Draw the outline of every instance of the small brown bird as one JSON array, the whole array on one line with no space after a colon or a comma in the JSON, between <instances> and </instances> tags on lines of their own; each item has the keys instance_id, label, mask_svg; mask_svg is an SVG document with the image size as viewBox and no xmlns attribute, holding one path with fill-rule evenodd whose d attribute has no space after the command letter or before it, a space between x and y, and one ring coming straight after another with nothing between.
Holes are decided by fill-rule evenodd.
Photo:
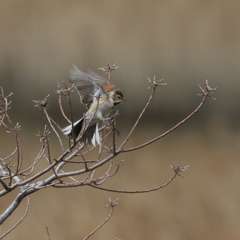
<instances>
[{"instance_id":1,"label":"small brown bird","mask_svg":"<svg viewBox=\"0 0 240 240\"><path fill-rule=\"evenodd\" d=\"M76 87L79 92L82 104L86 104L88 109L82 118L74 123L72 128L72 124L62 129L64 134L75 138L84 144L93 144L95 147L97 142L100 146L101 142L99 132L98 123L107 119L110 112L118 105L123 102L124 98L123 93L107 80L97 75L93 72L85 73L80 70L74 65L69 74L69 80Z\"/></svg>"}]
</instances>

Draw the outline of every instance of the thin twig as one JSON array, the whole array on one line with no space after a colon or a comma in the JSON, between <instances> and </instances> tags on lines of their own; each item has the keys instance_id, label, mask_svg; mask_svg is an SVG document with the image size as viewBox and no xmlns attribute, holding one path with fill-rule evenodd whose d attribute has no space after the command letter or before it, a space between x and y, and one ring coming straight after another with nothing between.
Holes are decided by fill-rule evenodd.
<instances>
[{"instance_id":1,"label":"thin twig","mask_svg":"<svg viewBox=\"0 0 240 240\"><path fill-rule=\"evenodd\" d=\"M98 186L95 184L89 184L89 186L90 186L97 189L110 192L121 193L133 194L142 193L147 193L151 192L156 191L165 187L169 185L176 177L180 175L181 176L179 173L187 170L188 166L183 167L177 166L179 167L175 168L171 166L174 170L174 174L172 176L168 181L161 185L157 187L148 189L146 190L136 190L132 191L126 190L122 190L110 189Z\"/></svg>"},{"instance_id":2,"label":"thin twig","mask_svg":"<svg viewBox=\"0 0 240 240\"><path fill-rule=\"evenodd\" d=\"M108 79L109 83L111 80L111 76L112 78L111 72L117 69L118 69L119 65L118 67L116 63L111 65L109 63L107 67L102 67L98 68L98 69L103 71L107 73L108 75Z\"/></svg>"},{"instance_id":3,"label":"thin twig","mask_svg":"<svg viewBox=\"0 0 240 240\"><path fill-rule=\"evenodd\" d=\"M31 165L22 171L18 173L20 174L18 175L26 176L30 175L33 172L34 168L41 158L42 158L45 151L47 147L46 145L42 145L39 151L37 156L34 160L32 165Z\"/></svg>"},{"instance_id":4,"label":"thin twig","mask_svg":"<svg viewBox=\"0 0 240 240\"><path fill-rule=\"evenodd\" d=\"M114 207L118 205L118 202L116 201L120 200L118 198L112 201L109 197L109 204L107 206L111 207L110 212L108 216L99 226L86 236L83 240L87 240L89 238L94 234L108 222L112 216L113 215Z\"/></svg>"},{"instance_id":5,"label":"thin twig","mask_svg":"<svg viewBox=\"0 0 240 240\"><path fill-rule=\"evenodd\" d=\"M46 230L48 238L48 240L51 240L49 230L47 226L46 225Z\"/></svg>"},{"instance_id":6,"label":"thin twig","mask_svg":"<svg viewBox=\"0 0 240 240\"><path fill-rule=\"evenodd\" d=\"M117 151L121 150L123 147L128 141L133 132L136 128L140 120L148 107L152 100L154 96L156 89L158 86L162 86L166 84L160 83L161 80L155 80L155 76L154 75L153 83L149 88L153 89L152 90L151 94L147 102L136 121L129 133L125 139L119 147ZM149 81L151 81L150 78Z\"/></svg>"},{"instance_id":7,"label":"thin twig","mask_svg":"<svg viewBox=\"0 0 240 240\"><path fill-rule=\"evenodd\" d=\"M216 90L216 88L210 88L210 87L207 82L205 83L206 89L202 90L202 88L201 87L202 92L202 96L203 96L202 100L198 106L194 109L192 113L191 113L185 118L181 121L177 123L177 124L168 130L166 131L162 134L154 138L149 141L142 144L138 146L132 147L133 148L122 149L122 152L128 152L136 150L142 148L151 144L164 137L170 133L172 132L183 124L199 111L204 104L206 100L210 97L212 98L212 95L210 95L211 92ZM123 145L122 143L121 147Z\"/></svg>"},{"instance_id":8,"label":"thin twig","mask_svg":"<svg viewBox=\"0 0 240 240\"><path fill-rule=\"evenodd\" d=\"M72 105L70 95L72 91L73 85L71 88L67 88L67 87L64 82L63 82L65 89L63 89L57 90L57 94L59 95L59 106L62 114L65 119L71 124L73 123ZM62 102L62 96L67 97L68 99L69 106L70 110L70 119L67 117L63 109Z\"/></svg>"},{"instance_id":9,"label":"thin twig","mask_svg":"<svg viewBox=\"0 0 240 240\"><path fill-rule=\"evenodd\" d=\"M61 137L59 135L52 123L53 123L61 130L60 126L49 116L47 111L46 108L43 108L43 111L50 125L58 139L63 153L64 151L64 149Z\"/></svg>"},{"instance_id":10,"label":"thin twig","mask_svg":"<svg viewBox=\"0 0 240 240\"><path fill-rule=\"evenodd\" d=\"M0 182L6 191L10 192L11 191L11 187L10 189L7 184L1 179L1 176L0 178Z\"/></svg>"}]
</instances>

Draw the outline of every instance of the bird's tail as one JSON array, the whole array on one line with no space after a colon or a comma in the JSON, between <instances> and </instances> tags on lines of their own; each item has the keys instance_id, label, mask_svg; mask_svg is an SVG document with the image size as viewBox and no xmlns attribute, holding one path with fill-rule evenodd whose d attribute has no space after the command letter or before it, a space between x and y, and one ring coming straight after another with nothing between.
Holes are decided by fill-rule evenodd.
<instances>
[{"instance_id":1,"label":"bird's tail","mask_svg":"<svg viewBox=\"0 0 240 240\"><path fill-rule=\"evenodd\" d=\"M101 142L99 132L98 123L94 124L90 126L86 126L88 128L84 129L84 124L85 126L84 120L84 118L82 118L74 123L72 127L72 125L69 125L62 129L62 132L66 135L80 141L82 143L86 145L87 144L91 144L95 146L97 144L101 145Z\"/></svg>"},{"instance_id":2,"label":"bird's tail","mask_svg":"<svg viewBox=\"0 0 240 240\"><path fill-rule=\"evenodd\" d=\"M69 125L62 129L62 132L66 135L70 137L74 137L76 138L79 134L81 132L84 120L83 118L81 119L70 125Z\"/></svg>"}]
</instances>

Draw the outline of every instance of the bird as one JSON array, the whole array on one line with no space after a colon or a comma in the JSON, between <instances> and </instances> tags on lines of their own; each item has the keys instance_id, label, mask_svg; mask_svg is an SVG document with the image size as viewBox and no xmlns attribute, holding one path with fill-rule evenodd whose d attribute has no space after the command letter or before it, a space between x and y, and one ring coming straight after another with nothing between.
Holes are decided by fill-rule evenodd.
<instances>
[{"instance_id":1,"label":"bird","mask_svg":"<svg viewBox=\"0 0 240 240\"><path fill-rule=\"evenodd\" d=\"M108 118L110 113L121 103L125 100L123 93L119 89L115 89L115 87L110 81L103 78L98 75L92 71L90 71L87 73L82 72L77 66L73 65L72 69L70 71L68 76L69 82L71 82L78 91L80 96L81 103L86 105L87 111L82 118L70 125L69 125L62 129L62 132L66 135L75 139L86 145L88 144L96 146L96 144L101 145L101 141L99 131L99 123L104 122Z\"/></svg>"}]
</instances>

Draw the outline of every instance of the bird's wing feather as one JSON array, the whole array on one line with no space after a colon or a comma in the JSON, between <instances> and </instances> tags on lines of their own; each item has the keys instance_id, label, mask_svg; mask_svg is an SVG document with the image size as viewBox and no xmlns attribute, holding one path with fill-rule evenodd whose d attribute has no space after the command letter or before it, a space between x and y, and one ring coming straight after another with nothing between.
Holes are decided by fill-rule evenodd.
<instances>
[{"instance_id":1,"label":"bird's wing feather","mask_svg":"<svg viewBox=\"0 0 240 240\"><path fill-rule=\"evenodd\" d=\"M70 70L69 75L69 81L74 84L74 85L77 89L78 90L80 95L81 101L84 104L91 104L97 97L106 95L105 91L104 90L104 86L109 84L109 81L99 76L93 72L85 73L83 72L74 65L72 66L74 67Z\"/></svg>"}]
</instances>

